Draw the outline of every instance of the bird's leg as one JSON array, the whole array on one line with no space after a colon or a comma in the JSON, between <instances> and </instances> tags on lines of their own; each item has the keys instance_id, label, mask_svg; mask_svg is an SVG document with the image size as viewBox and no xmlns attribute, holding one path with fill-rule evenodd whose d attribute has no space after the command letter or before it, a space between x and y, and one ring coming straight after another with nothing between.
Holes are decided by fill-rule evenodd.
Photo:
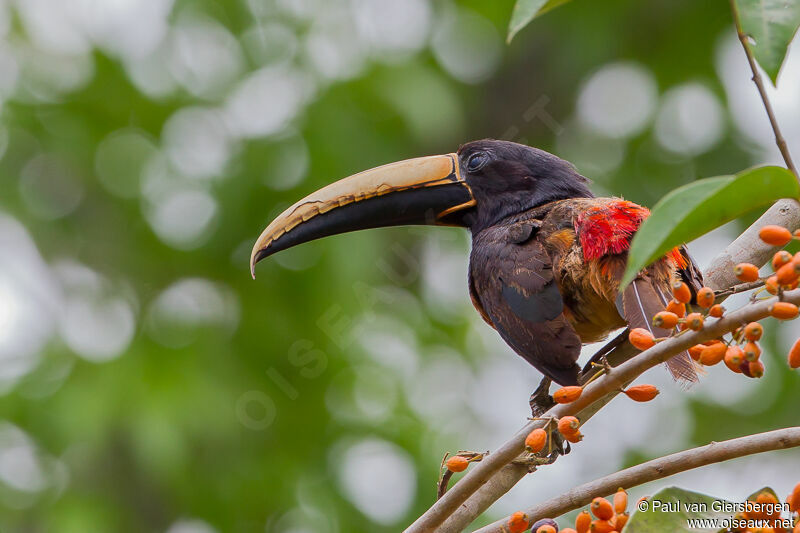
<instances>
[{"instance_id":1,"label":"bird's leg","mask_svg":"<svg viewBox=\"0 0 800 533\"><path fill-rule=\"evenodd\" d=\"M571 450L571 444L562 437L559 432L555 431L552 433L554 445L554 450L552 454L557 457L559 455L565 455L569 454Z\"/></svg>"},{"instance_id":2,"label":"bird's leg","mask_svg":"<svg viewBox=\"0 0 800 533\"><path fill-rule=\"evenodd\" d=\"M550 378L544 377L535 391L530 395L529 403L533 417L535 418L540 416L553 406L555 403L552 397L549 393L549 389L552 382Z\"/></svg>"}]
</instances>

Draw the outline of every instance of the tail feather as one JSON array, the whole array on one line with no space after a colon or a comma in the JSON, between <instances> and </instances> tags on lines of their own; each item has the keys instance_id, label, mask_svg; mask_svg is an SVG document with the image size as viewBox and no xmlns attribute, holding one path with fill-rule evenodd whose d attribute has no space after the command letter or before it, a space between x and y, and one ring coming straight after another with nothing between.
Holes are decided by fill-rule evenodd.
<instances>
[{"instance_id":1,"label":"tail feather","mask_svg":"<svg viewBox=\"0 0 800 533\"><path fill-rule=\"evenodd\" d=\"M662 289L649 278L640 276L627 287L621 296L622 315L628 323L631 328L643 328L658 336L656 329L652 324L652 317L657 313L663 310L668 300ZM698 381L698 377L695 364L686 351L671 358L666 364L669 371L675 380L687 385L694 382Z\"/></svg>"}]
</instances>

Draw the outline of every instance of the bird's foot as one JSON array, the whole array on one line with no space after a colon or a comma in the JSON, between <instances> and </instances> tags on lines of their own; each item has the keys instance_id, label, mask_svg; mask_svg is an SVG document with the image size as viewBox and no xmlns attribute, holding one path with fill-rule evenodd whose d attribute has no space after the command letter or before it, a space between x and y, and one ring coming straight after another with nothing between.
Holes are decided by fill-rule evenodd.
<instances>
[{"instance_id":1,"label":"bird's foot","mask_svg":"<svg viewBox=\"0 0 800 533\"><path fill-rule=\"evenodd\" d=\"M558 419L554 417L535 418L546 422L543 428L547 433L548 437L546 450L535 453L528 453L516 459L511 463L528 467L530 473L540 466L553 464L559 456L568 454L571 450L569 442L565 440L556 428Z\"/></svg>"},{"instance_id":2,"label":"bird's foot","mask_svg":"<svg viewBox=\"0 0 800 533\"><path fill-rule=\"evenodd\" d=\"M542 380L536 390L530 395L529 404L531 409L532 417L535 418L539 417L556 404L553 398L549 393L549 389L552 382L550 378L545 377Z\"/></svg>"},{"instance_id":3,"label":"bird's foot","mask_svg":"<svg viewBox=\"0 0 800 533\"><path fill-rule=\"evenodd\" d=\"M551 432L551 436L553 444L551 453L548 455L553 457L552 462L560 455L565 455L569 454L571 450L571 446L569 442L564 439L558 431Z\"/></svg>"}]
</instances>

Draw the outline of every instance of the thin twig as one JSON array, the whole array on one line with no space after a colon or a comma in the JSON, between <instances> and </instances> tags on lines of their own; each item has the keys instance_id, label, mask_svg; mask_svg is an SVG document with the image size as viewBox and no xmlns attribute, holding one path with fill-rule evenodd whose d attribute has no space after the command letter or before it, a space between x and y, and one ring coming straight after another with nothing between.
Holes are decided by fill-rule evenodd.
<instances>
[{"instance_id":1,"label":"thin twig","mask_svg":"<svg viewBox=\"0 0 800 533\"><path fill-rule=\"evenodd\" d=\"M686 350L693 345L722 336L739 327L742 323L760 320L770 315L768 309L778 298L771 298L750 304L716 320L709 320L701 331L689 331L679 336L669 338L624 363L586 387L580 398L573 403L556 405L547 414L558 418L568 415L576 416L584 422L617 395L620 390L647 370ZM498 472L523 452L525 437L534 429L544 426L543 420L533 420L527 424L510 439L464 476L451 489L408 528L405 532L458 531L464 530L463 517L444 523L474 493ZM800 303L800 289L784 293L784 300L795 304ZM495 499L501 494L493 494Z\"/></svg>"},{"instance_id":2,"label":"thin twig","mask_svg":"<svg viewBox=\"0 0 800 533\"><path fill-rule=\"evenodd\" d=\"M757 281L739 284L723 290L715 291L715 300L718 301L729 296L759 288L765 285L764 280L757 280Z\"/></svg>"},{"instance_id":3,"label":"thin twig","mask_svg":"<svg viewBox=\"0 0 800 533\"><path fill-rule=\"evenodd\" d=\"M692 469L749 455L800 446L800 427L792 427L718 442L665 456L619 471L599 479L577 486L562 494L524 511L532 522L545 518L554 518L589 504L593 498L609 496L622 487L626 489ZM504 518L475 531L474 533L500 533L508 518Z\"/></svg>"},{"instance_id":4,"label":"thin twig","mask_svg":"<svg viewBox=\"0 0 800 533\"><path fill-rule=\"evenodd\" d=\"M765 87L750 46L748 35L744 33L741 23L737 4L735 0L730 0L730 4L734 22L737 33L746 55L753 75L752 78L759 92L775 136L775 141L783 157L788 169L792 171L799 180L800 178L792 160L787 144L780 130L771 104L766 92Z\"/></svg>"},{"instance_id":5,"label":"thin twig","mask_svg":"<svg viewBox=\"0 0 800 533\"><path fill-rule=\"evenodd\" d=\"M447 490L449 481L452 476L453 472L449 470L446 470L440 479L438 484L437 491L437 500L441 498L445 494Z\"/></svg>"}]
</instances>

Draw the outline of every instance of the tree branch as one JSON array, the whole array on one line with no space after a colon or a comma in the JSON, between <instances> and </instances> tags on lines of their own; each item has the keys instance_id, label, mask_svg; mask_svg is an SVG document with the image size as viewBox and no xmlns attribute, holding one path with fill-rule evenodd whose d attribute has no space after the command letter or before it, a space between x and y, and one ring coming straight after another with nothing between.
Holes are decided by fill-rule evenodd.
<instances>
[{"instance_id":1,"label":"tree branch","mask_svg":"<svg viewBox=\"0 0 800 533\"><path fill-rule=\"evenodd\" d=\"M773 224L786 227L793 231L800 227L800 204L794 199L784 199L777 202L758 219L710 263L704 274L704 278L706 285L716 290L726 289L739 283L734 273L735 264L746 262L761 266L767 263L779 248L765 243L758 236L759 230L766 225Z\"/></svg>"},{"instance_id":2,"label":"tree branch","mask_svg":"<svg viewBox=\"0 0 800 533\"><path fill-rule=\"evenodd\" d=\"M584 422L617 395L622 388L646 371L696 344L720 337L745 323L760 320L769 315L768 308L778 298L770 298L744 306L717 320L708 320L704 328L697 332L688 330L667 339L620 365L587 386L579 399L569 404L558 405L548 411L545 416L562 417L568 415L576 416ZM524 439L533 429L544 426L545 422L541 420L533 420L528 423L510 439L473 468L425 513L407 528L406 532L461 531L475 517L471 514L476 510L463 505L470 496L483 486L499 471L524 451ZM783 293L784 300L795 304L800 303L800 289ZM504 492L490 495L494 502ZM472 511L453 515L456 510ZM513 485L505 483L506 491Z\"/></svg>"},{"instance_id":3,"label":"tree branch","mask_svg":"<svg viewBox=\"0 0 800 533\"><path fill-rule=\"evenodd\" d=\"M589 504L593 498L608 496L616 492L619 487L630 488L692 469L749 455L800 446L800 427L791 427L709 444L658 458L614 473L599 479L577 486L565 493L544 502L525 511L532 523L543 518L554 518ZM504 524L508 522L508 517L474 531L474 533L502 533Z\"/></svg>"},{"instance_id":4,"label":"tree branch","mask_svg":"<svg viewBox=\"0 0 800 533\"><path fill-rule=\"evenodd\" d=\"M752 79L756 85L762 100L775 136L775 141L783 157L788 169L792 171L796 177L800 178L792 160L787 144L780 130L771 104L767 95L763 80L757 67L749 42L749 38L744 32L741 23L737 4L735 0L730 0L730 4L734 23L740 41L747 57L753 75Z\"/></svg>"}]
</instances>

